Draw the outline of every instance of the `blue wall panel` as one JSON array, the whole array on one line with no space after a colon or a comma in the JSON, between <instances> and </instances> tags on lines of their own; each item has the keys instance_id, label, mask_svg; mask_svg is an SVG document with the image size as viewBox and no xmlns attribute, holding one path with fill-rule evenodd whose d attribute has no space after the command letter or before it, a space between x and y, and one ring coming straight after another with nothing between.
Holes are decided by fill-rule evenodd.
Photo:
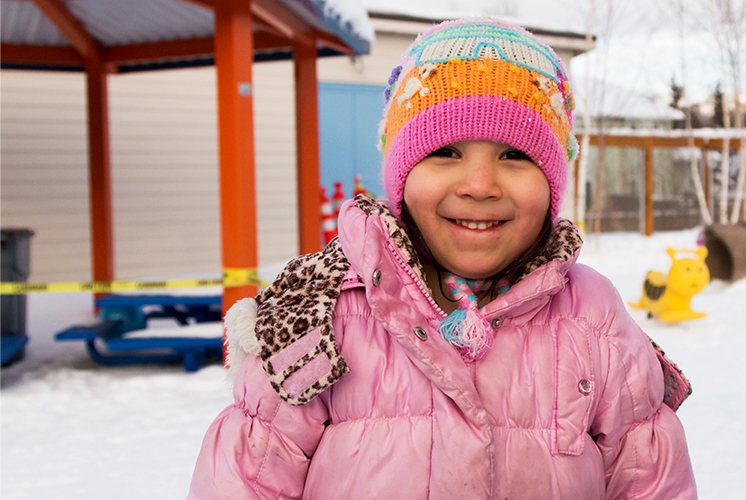
<instances>
[{"instance_id":1,"label":"blue wall panel","mask_svg":"<svg viewBox=\"0 0 746 500\"><path fill-rule=\"evenodd\" d=\"M321 154L321 182L330 197L334 190L334 182L341 180L346 197L351 197L353 189L353 176L360 176L362 184L376 197L384 197L380 174L382 155L377 148L378 124L382 117L384 102L383 93L386 87L371 85L328 83L319 83L320 156Z\"/></svg>"}]
</instances>

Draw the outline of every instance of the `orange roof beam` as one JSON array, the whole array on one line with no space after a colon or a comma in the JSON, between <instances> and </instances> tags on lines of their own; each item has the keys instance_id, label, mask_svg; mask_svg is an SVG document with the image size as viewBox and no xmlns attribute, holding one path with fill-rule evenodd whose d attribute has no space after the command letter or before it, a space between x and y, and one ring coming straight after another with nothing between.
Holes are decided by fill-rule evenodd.
<instances>
[{"instance_id":1,"label":"orange roof beam","mask_svg":"<svg viewBox=\"0 0 746 500\"><path fill-rule=\"evenodd\" d=\"M100 43L87 32L85 28L79 20L73 16L64 3L58 0L34 0L35 5L40 9L71 43L75 49L85 60L91 60L102 61L103 48Z\"/></svg>"},{"instance_id":2,"label":"orange roof beam","mask_svg":"<svg viewBox=\"0 0 746 500\"><path fill-rule=\"evenodd\" d=\"M5 43L0 44L0 56L3 63L31 64L44 65L62 65L79 66L83 65L85 61L81 55L74 49L69 47L39 46Z\"/></svg>"},{"instance_id":3,"label":"orange roof beam","mask_svg":"<svg viewBox=\"0 0 746 500\"><path fill-rule=\"evenodd\" d=\"M310 44L312 41L312 31L310 27L302 21L293 13L276 0L251 0L251 11L261 22L265 23L275 30L281 35L300 43Z\"/></svg>"},{"instance_id":4,"label":"orange roof beam","mask_svg":"<svg viewBox=\"0 0 746 500\"><path fill-rule=\"evenodd\" d=\"M310 30L305 23L298 19L296 15L275 0L246 0L250 4L252 25L253 28L258 28L264 31L272 31L276 34L284 36L290 39L294 39L304 33ZM215 11L219 8L229 8L233 0L181 0L181 1L195 5Z\"/></svg>"},{"instance_id":5,"label":"orange roof beam","mask_svg":"<svg viewBox=\"0 0 746 500\"><path fill-rule=\"evenodd\" d=\"M354 55L354 51L352 49L336 36L331 34L314 29L313 32L313 36L320 44L344 54Z\"/></svg>"},{"instance_id":6,"label":"orange roof beam","mask_svg":"<svg viewBox=\"0 0 746 500\"><path fill-rule=\"evenodd\" d=\"M252 15L252 27L254 28L254 32L255 36L258 32L265 32L279 36L282 36L282 33L261 19L254 15Z\"/></svg>"},{"instance_id":7,"label":"orange roof beam","mask_svg":"<svg viewBox=\"0 0 746 500\"><path fill-rule=\"evenodd\" d=\"M253 36L254 44L254 51L268 51L286 49L290 49L293 45L292 41L282 36L265 32L254 32Z\"/></svg>"},{"instance_id":8,"label":"orange roof beam","mask_svg":"<svg viewBox=\"0 0 746 500\"><path fill-rule=\"evenodd\" d=\"M194 5L215 11L216 3L220 3L221 0L181 0L182 2ZM279 32L268 24L263 21L255 16L252 16L252 27L255 29L259 29L263 31L270 31L279 34Z\"/></svg>"},{"instance_id":9,"label":"orange roof beam","mask_svg":"<svg viewBox=\"0 0 746 500\"><path fill-rule=\"evenodd\" d=\"M212 0L181 0L182 2L199 6L207 9L214 10L216 1Z\"/></svg>"},{"instance_id":10,"label":"orange roof beam","mask_svg":"<svg viewBox=\"0 0 746 500\"><path fill-rule=\"evenodd\" d=\"M202 37L190 39L153 42L109 47L103 50L102 61L111 65L191 58L192 57L213 57L215 52L214 37ZM69 47L39 46L3 43L0 47L0 54L3 63L30 64L57 66L83 66L86 61L75 49ZM253 31L254 49L260 51L287 49L292 48L292 41L282 36L270 32L260 31Z\"/></svg>"},{"instance_id":11,"label":"orange roof beam","mask_svg":"<svg viewBox=\"0 0 746 500\"><path fill-rule=\"evenodd\" d=\"M191 58L196 57L215 57L214 37L203 37L190 39L153 42L109 47L103 50L102 61L109 65L115 65ZM0 54L3 63L32 64L47 66L83 66L86 61L75 49L69 47L37 46L3 43L0 47ZM261 31L253 31L254 51L290 50L294 44L291 40L271 32ZM326 43L322 44L341 51L342 47Z\"/></svg>"},{"instance_id":12,"label":"orange roof beam","mask_svg":"<svg viewBox=\"0 0 746 500\"><path fill-rule=\"evenodd\" d=\"M143 43L138 44L114 46L105 49L103 53L103 61L111 63L141 62L159 60L175 59L198 56L210 57L214 56L214 38L210 36L197 38Z\"/></svg>"}]
</instances>

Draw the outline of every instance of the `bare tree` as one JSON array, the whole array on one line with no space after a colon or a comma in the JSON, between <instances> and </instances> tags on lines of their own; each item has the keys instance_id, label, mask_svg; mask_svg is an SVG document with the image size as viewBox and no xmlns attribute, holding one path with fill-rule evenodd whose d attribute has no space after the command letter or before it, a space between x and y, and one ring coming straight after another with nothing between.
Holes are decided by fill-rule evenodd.
<instances>
[{"instance_id":1,"label":"bare tree","mask_svg":"<svg viewBox=\"0 0 746 500\"><path fill-rule=\"evenodd\" d=\"M574 209L574 216L576 223L585 229L585 223L586 215L585 211L587 194L586 191L587 167L590 148L590 133L592 125L590 90L590 56L586 56L586 68L584 77L583 134L580 147L580 156L578 160L577 189L575 192ZM586 48L589 52L594 45L593 40L593 32L596 4L596 0L589 0L589 4L590 9L587 20L587 27L585 37Z\"/></svg>"},{"instance_id":2,"label":"bare tree","mask_svg":"<svg viewBox=\"0 0 746 500\"><path fill-rule=\"evenodd\" d=\"M741 73L743 36L746 31L746 0L704 0L709 15L711 32L717 44L723 68L724 76L731 78L734 106L734 127L741 130L744 126L744 112L741 100ZM719 197L720 222L734 224L738 222L746 186L746 136L740 139L738 176L734 196L734 202L729 219L727 213L727 203L729 191L730 168L729 159L730 145L727 137L724 141L722 160L722 172L720 198ZM726 107L724 111L724 123L727 130L731 124L729 112Z\"/></svg>"},{"instance_id":3,"label":"bare tree","mask_svg":"<svg viewBox=\"0 0 746 500\"><path fill-rule=\"evenodd\" d=\"M735 195L734 204L732 209L730 223L734 224L738 223L740 213L740 218L746 221L746 204L743 203L744 198L746 198L746 138L742 136L740 140L739 161L739 167Z\"/></svg>"},{"instance_id":4,"label":"bare tree","mask_svg":"<svg viewBox=\"0 0 746 500\"><path fill-rule=\"evenodd\" d=\"M587 229L599 234L601 227L601 222L605 207L606 192L609 184L605 171L607 154L604 137L608 133L609 121L609 105L613 103L614 110L624 117L624 111L634 99L634 91L619 93L619 87L612 85L620 75L622 66L625 79L637 69L638 82L644 75L645 71L642 65L616 64L611 59L614 52L610 49L618 43L625 44L629 42L629 36L638 36L641 32L640 28L646 26L650 29L649 36L660 26L651 24L649 11L641 11L636 4L611 0L581 0L582 4L590 6L590 13L587 17L586 43L590 46L594 31L598 38L595 52L586 55L585 82L583 100L583 134L581 142L577 179L577 189L575 193L574 215L581 224L585 222L586 179L588 168L590 137L592 130L598 137L597 156L591 211L594 220L592 228ZM638 62L643 60L647 50L647 45L639 55ZM598 74L597 78L592 84L590 74Z\"/></svg>"},{"instance_id":5,"label":"bare tree","mask_svg":"<svg viewBox=\"0 0 746 500\"><path fill-rule=\"evenodd\" d=\"M593 231L598 238L601 231L601 222L603 211L605 194L604 187L605 151L604 137L605 129L605 106L610 47L613 29L615 25L615 0L607 0L604 5L606 9L603 22L600 29L604 41L599 52L602 73L598 98L599 105L597 111L598 130L597 159L595 175L595 188L593 198L594 224ZM589 120L591 115L590 109L585 109L584 114L584 120ZM590 128L588 128L583 140L590 135ZM595 14L595 0L593 0L592 14ZM586 87L585 91L586 95L590 95L590 88Z\"/></svg>"},{"instance_id":6,"label":"bare tree","mask_svg":"<svg viewBox=\"0 0 746 500\"><path fill-rule=\"evenodd\" d=\"M706 225L712 224L713 220L708 207L699 168L697 151L694 144L693 128L692 123L692 106L683 106L683 110L685 114L685 125L687 132L687 146L689 150L690 164L690 170L702 218ZM686 88L687 71L686 60L685 25L687 11L683 0L671 0L670 5L676 16L676 25L679 38L679 45L681 62L682 80L682 98Z\"/></svg>"},{"instance_id":7,"label":"bare tree","mask_svg":"<svg viewBox=\"0 0 746 500\"><path fill-rule=\"evenodd\" d=\"M719 223L726 224L728 219L727 215L730 172L730 139L729 134L731 126L730 114L724 100L724 127L726 134L723 140L723 144L721 158L721 166L719 202Z\"/></svg>"}]
</instances>

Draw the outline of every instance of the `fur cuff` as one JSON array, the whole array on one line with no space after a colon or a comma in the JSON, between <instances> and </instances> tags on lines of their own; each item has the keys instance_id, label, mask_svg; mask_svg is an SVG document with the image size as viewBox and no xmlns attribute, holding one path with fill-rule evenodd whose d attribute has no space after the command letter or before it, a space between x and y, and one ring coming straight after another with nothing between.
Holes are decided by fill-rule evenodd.
<instances>
[{"instance_id":1,"label":"fur cuff","mask_svg":"<svg viewBox=\"0 0 746 500\"><path fill-rule=\"evenodd\" d=\"M663 403L670 407L675 412L681 405L692 393L692 386L684 374L673 361L671 361L657 343L648 336L648 339L654 348L663 372L664 382L664 396Z\"/></svg>"},{"instance_id":2,"label":"fur cuff","mask_svg":"<svg viewBox=\"0 0 746 500\"><path fill-rule=\"evenodd\" d=\"M233 305L225 315L224 324L228 346L227 362L229 367L227 377L228 381L232 383L235 379L240 366L247 355L259 356L261 348L255 334L255 327L257 311L257 304L253 298L244 298Z\"/></svg>"}]
</instances>

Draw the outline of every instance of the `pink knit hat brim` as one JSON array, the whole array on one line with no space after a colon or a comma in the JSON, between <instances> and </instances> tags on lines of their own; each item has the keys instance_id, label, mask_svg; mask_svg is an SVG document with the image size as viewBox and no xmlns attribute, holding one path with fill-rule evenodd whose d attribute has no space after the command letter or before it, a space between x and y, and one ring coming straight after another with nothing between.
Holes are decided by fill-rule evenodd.
<instances>
[{"instance_id":1,"label":"pink knit hat brim","mask_svg":"<svg viewBox=\"0 0 746 500\"><path fill-rule=\"evenodd\" d=\"M406 178L410 170L426 156L440 148L463 140L488 140L507 144L527 154L544 173L549 182L551 195L551 216L554 220L559 212L566 185L567 152L562 149L553 131L540 115L523 105L506 98L490 96L470 96L441 102L419 113L403 126L390 146L384 162L384 184L391 211L400 218L401 205Z\"/></svg>"}]
</instances>

